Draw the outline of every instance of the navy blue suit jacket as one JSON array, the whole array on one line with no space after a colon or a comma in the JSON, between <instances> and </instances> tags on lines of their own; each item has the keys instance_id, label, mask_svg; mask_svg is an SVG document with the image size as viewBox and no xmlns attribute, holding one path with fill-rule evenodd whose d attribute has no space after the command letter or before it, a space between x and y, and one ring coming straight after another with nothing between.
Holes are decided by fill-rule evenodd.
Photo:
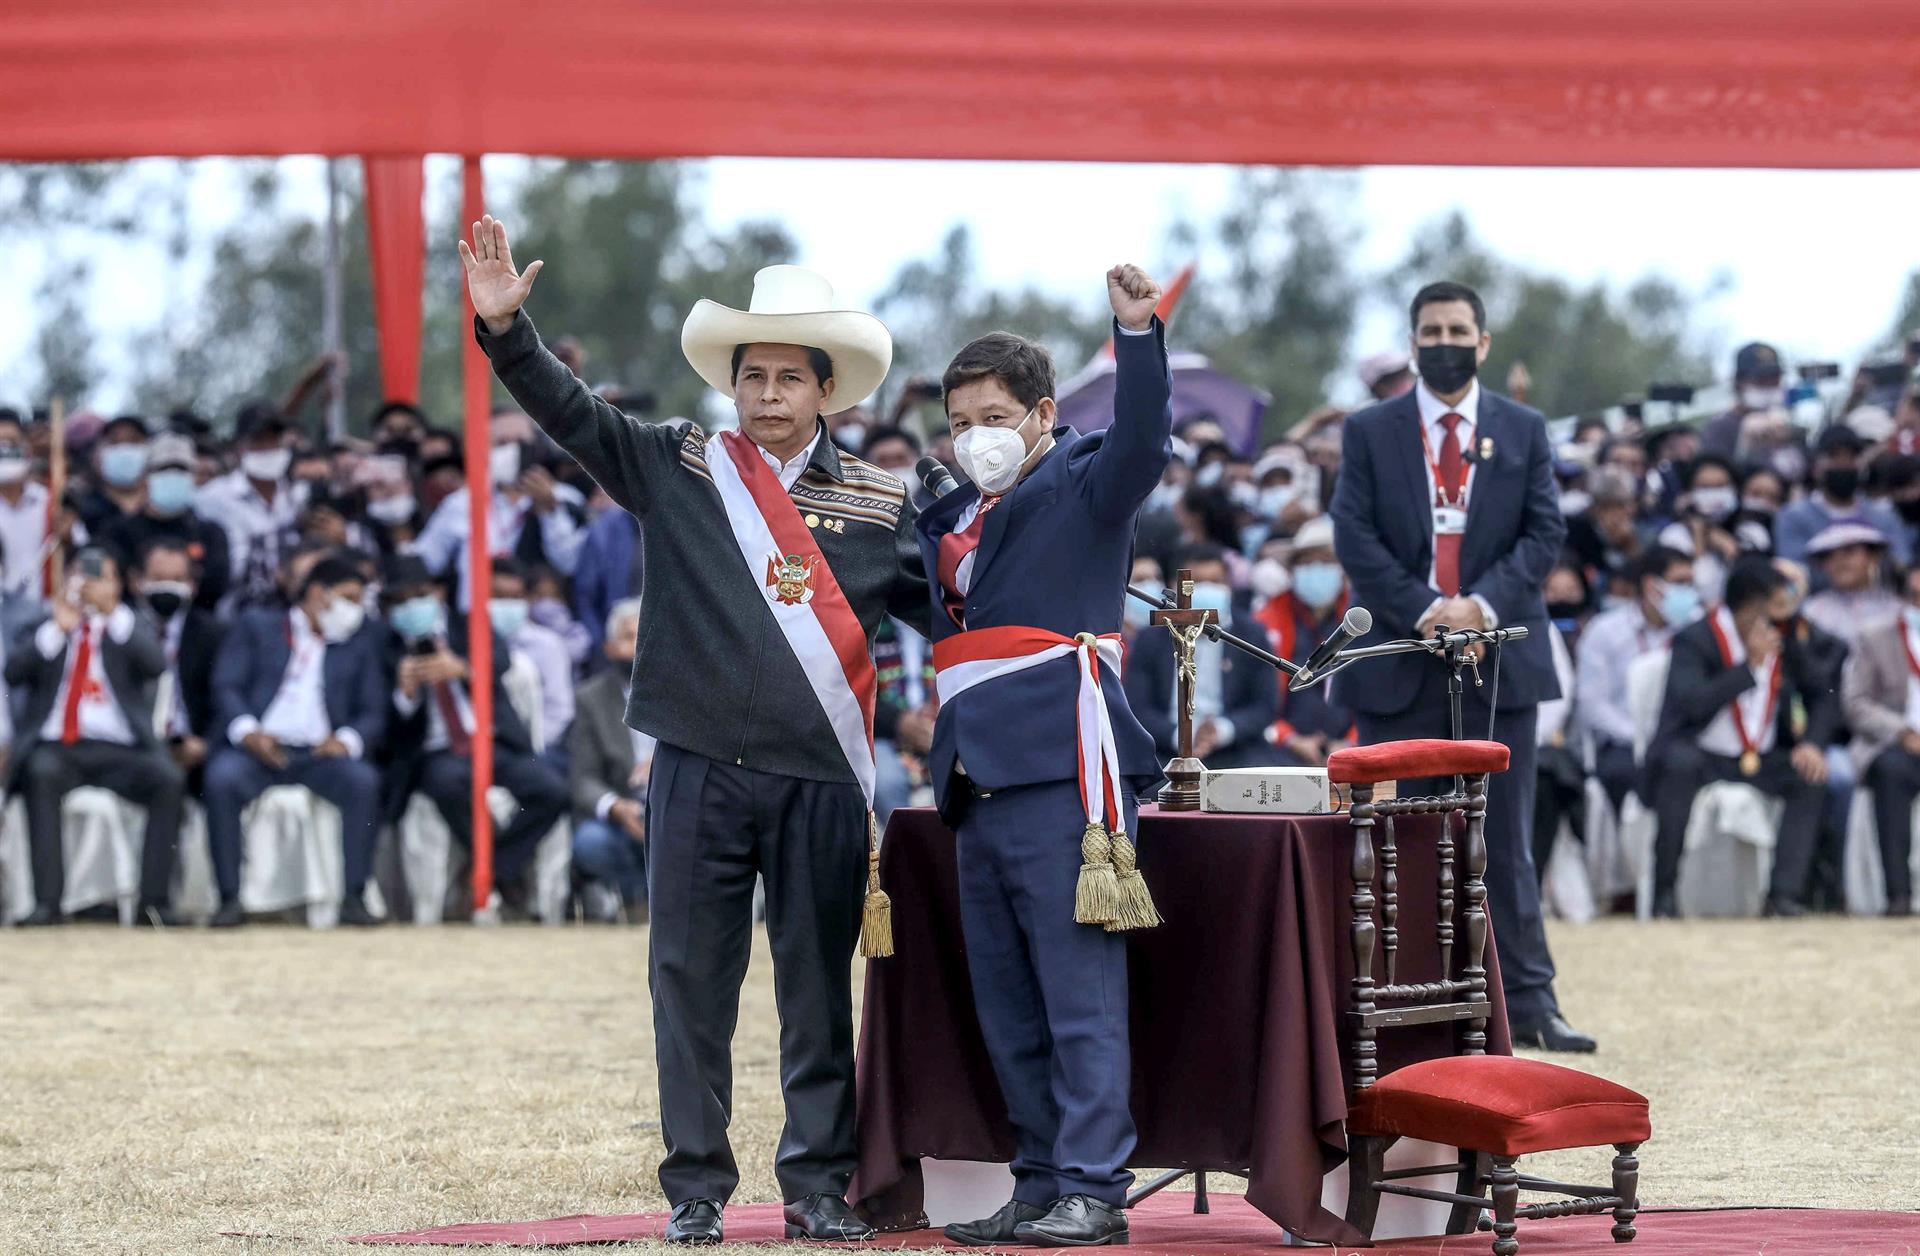
<instances>
[{"instance_id":1,"label":"navy blue suit jacket","mask_svg":"<svg viewBox=\"0 0 1920 1256\"><path fill-rule=\"evenodd\" d=\"M1509 711L1560 696L1546 633L1545 582L1562 549L1566 527L1559 508L1550 445L1541 414L1481 388L1472 453L1492 442L1491 456L1475 461L1460 563L1462 594L1484 597L1503 627L1527 626L1529 639L1503 647L1498 706ZM1433 548L1432 505L1415 392L1354 413L1345 421L1342 463L1331 505L1337 555L1351 582L1354 602L1372 612L1375 628L1359 645L1415 635L1416 623L1440 593L1429 582ZM1333 680L1340 699L1360 714L1393 715L1419 703L1444 702L1447 670L1424 654L1411 654L1358 662Z\"/></svg>"},{"instance_id":2,"label":"navy blue suit jacket","mask_svg":"<svg viewBox=\"0 0 1920 1256\"><path fill-rule=\"evenodd\" d=\"M1171 456L1171 385L1162 326L1157 319L1150 335L1116 334L1115 421L1107 431L1084 435L1056 426L1054 446L985 518L965 608L968 629L1025 625L1065 635L1118 632L1131 564L1135 521ZM1079 670L1075 658L1067 657L974 688L941 706L928 764L942 815L955 819L967 793L952 787L956 759L983 790L1072 779L1078 775L1076 717ZM980 492L971 483L946 495L920 515L916 531L930 578L935 644L961 631L946 611L937 575L938 544ZM1120 679L1107 670L1102 687L1118 743L1120 771L1139 788L1160 776L1153 740L1130 711Z\"/></svg>"},{"instance_id":3,"label":"navy blue suit jacket","mask_svg":"<svg viewBox=\"0 0 1920 1256\"><path fill-rule=\"evenodd\" d=\"M245 612L225 634L213 672L214 721L210 736L224 744L232 721L244 715L261 718L276 697L292 654L287 610L283 609L256 609ZM345 642L326 646L323 661L323 687L328 717L334 729L351 728L360 736L367 761L375 760L386 732L390 685L384 665L381 643L385 627L371 622Z\"/></svg>"}]
</instances>

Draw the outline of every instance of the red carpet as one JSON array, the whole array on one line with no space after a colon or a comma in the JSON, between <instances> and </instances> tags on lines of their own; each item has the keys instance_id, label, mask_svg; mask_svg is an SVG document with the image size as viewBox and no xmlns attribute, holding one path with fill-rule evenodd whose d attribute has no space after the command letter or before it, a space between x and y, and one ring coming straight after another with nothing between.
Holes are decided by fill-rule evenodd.
<instances>
[{"instance_id":1,"label":"red carpet","mask_svg":"<svg viewBox=\"0 0 1920 1256\"><path fill-rule=\"evenodd\" d=\"M1828 1210L1744 1209L1642 1213L1637 1240L1625 1248L1612 1243L1610 1215L1521 1223L1522 1256L1581 1256L1612 1252L1626 1256L1920 1256L1920 1214ZM1191 1195L1168 1192L1134 1209L1131 1251L1153 1256L1283 1250L1279 1229L1237 1196L1214 1196L1211 1215L1194 1216ZM395 1234L357 1236L346 1241L369 1244L408 1244L557 1246L660 1238L666 1221L664 1213L627 1216L579 1216L534 1222L466 1224ZM1491 1252L1490 1233L1439 1239L1407 1240L1369 1249L1316 1249L1337 1256L1424 1256ZM728 1244L783 1243L781 1212L775 1204L731 1207L725 1215ZM865 1248L935 1248L944 1246L936 1229L883 1236Z\"/></svg>"}]
</instances>

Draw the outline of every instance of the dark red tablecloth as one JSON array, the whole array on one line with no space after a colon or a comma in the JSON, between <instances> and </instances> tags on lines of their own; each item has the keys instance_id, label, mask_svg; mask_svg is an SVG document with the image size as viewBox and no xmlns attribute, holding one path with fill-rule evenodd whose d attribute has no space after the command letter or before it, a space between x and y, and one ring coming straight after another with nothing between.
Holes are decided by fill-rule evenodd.
<instances>
[{"instance_id":1,"label":"dark red tablecloth","mask_svg":"<svg viewBox=\"0 0 1920 1256\"><path fill-rule=\"evenodd\" d=\"M1324 1174L1345 1160L1344 1010L1352 966L1349 945L1351 831L1344 814L1320 817L1235 816L1165 813L1149 806L1140 812L1139 859L1167 924L1129 936L1134 1114L1140 1136L1134 1165L1230 1170L1247 1175L1249 1202L1303 1239L1352 1243L1360 1236L1319 1204ZM882 879L894 902L895 956L869 963L858 1055L859 1164L851 1193L876 1224L897 1229L918 1225L922 1209L921 1157L1007 1163L1014 1153L1013 1135L973 1008L959 916L954 838L930 809L896 810L883 845ZM1417 982L1440 978L1433 938L1436 816L1399 820L1402 945L1396 979ZM1384 1029L1379 1038L1380 1073L1451 1052L1449 1025ZM1511 1052L1491 935L1485 955L1495 1014L1489 1033L1491 1051Z\"/></svg>"}]
</instances>

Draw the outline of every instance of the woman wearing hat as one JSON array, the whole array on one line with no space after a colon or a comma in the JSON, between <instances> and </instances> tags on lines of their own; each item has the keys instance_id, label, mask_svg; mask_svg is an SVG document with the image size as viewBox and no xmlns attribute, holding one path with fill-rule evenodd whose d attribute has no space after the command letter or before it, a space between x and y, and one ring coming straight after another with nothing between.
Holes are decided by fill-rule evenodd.
<instances>
[{"instance_id":1,"label":"woman wearing hat","mask_svg":"<svg viewBox=\"0 0 1920 1256\"><path fill-rule=\"evenodd\" d=\"M514 400L640 524L647 582L626 722L658 740L649 793L650 960L664 1157L659 1180L674 1210L669 1242L720 1242L722 1208L739 1180L730 1144L731 1040L751 944L755 875L763 878L782 1032L781 1067L787 1122L775 1170L785 1198L788 1237L839 1240L871 1237L842 1198L855 1163L850 963L858 933L868 954L890 949L871 856L875 677L869 647L883 617L893 613L925 629L929 607L910 503L901 480L837 448L821 419L861 403L881 384L891 360L890 334L872 315L840 308L825 278L793 265L760 270L747 310L698 301L683 327L683 352L700 377L733 399L740 429L710 436L690 424L644 424L596 397L543 344L522 307L542 262L515 270L503 225L487 217L459 244L476 313L476 336Z\"/></svg>"}]
</instances>

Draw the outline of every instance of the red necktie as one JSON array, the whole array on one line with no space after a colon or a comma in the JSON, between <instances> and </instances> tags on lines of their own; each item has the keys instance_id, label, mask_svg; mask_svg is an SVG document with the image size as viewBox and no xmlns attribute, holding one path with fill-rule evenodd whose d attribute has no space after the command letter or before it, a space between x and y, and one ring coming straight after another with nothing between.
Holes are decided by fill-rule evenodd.
<instances>
[{"instance_id":1,"label":"red necktie","mask_svg":"<svg viewBox=\"0 0 1920 1256\"><path fill-rule=\"evenodd\" d=\"M958 571L962 560L977 549L982 536L983 524L988 512L999 501L999 497L982 498L980 508L966 528L949 533L941 540L938 551L937 576L944 592L943 605L955 624L964 628L963 611L965 593L958 588Z\"/></svg>"},{"instance_id":2,"label":"red necktie","mask_svg":"<svg viewBox=\"0 0 1920 1256\"><path fill-rule=\"evenodd\" d=\"M1465 468L1457 429L1464 416L1450 412L1440 418L1445 431L1434 470L1440 504L1451 507L1462 507L1462 494L1465 478ZM1435 575L1441 594L1454 598L1460 591L1460 557L1463 535L1458 532L1443 535L1435 532Z\"/></svg>"},{"instance_id":3,"label":"red necktie","mask_svg":"<svg viewBox=\"0 0 1920 1256\"><path fill-rule=\"evenodd\" d=\"M63 708L62 743L69 745L76 743L80 737L79 711L84 693L91 680L92 644L92 628L84 624L80 630L78 642L73 648L73 665L67 681L67 691Z\"/></svg>"},{"instance_id":4,"label":"red necktie","mask_svg":"<svg viewBox=\"0 0 1920 1256\"><path fill-rule=\"evenodd\" d=\"M460 708L454 693L453 682L441 681L432 685L435 702L447 731L448 747L453 754L465 756L471 751L471 740L462 720Z\"/></svg>"}]
</instances>

